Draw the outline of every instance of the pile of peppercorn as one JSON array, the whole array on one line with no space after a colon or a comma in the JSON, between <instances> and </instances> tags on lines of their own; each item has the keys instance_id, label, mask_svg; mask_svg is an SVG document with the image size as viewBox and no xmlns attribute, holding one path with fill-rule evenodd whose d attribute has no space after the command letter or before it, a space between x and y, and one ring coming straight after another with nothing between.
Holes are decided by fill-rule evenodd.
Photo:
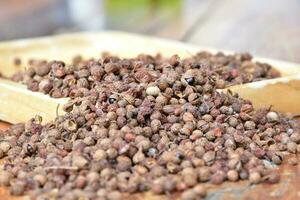
<instances>
[{"instance_id":1,"label":"pile of peppercorn","mask_svg":"<svg viewBox=\"0 0 300 200\"><path fill-rule=\"evenodd\" d=\"M94 84L105 80L107 74L111 73L122 76L128 73L128 68L131 76L138 82L143 83L151 82L157 80L159 76L164 76L159 80L173 79L182 73L182 69L177 68L178 71L174 71L163 74L168 68L179 65L188 66L191 68L201 68L205 76L209 76L214 85L218 89L222 89L228 86L233 85L246 83L279 77L280 73L266 63L253 62L251 55L247 54L224 55L223 53L213 54L206 52L202 52L181 61L178 56L174 55L169 59L163 58L160 54L155 57L145 55L141 55L136 58L130 59L121 59L117 57L107 57L107 55L99 62L92 60L84 60L79 56L75 57L72 64L67 65L63 62L57 61L48 62L44 60L33 60L29 61L29 66L26 71L15 74L12 78L12 80L26 84L29 90L42 92L56 98L65 97L76 97L76 93L83 88L88 89L92 89ZM194 81L190 76L185 78L190 84ZM144 68L151 70L144 73Z\"/></svg>"},{"instance_id":2,"label":"pile of peppercorn","mask_svg":"<svg viewBox=\"0 0 300 200\"><path fill-rule=\"evenodd\" d=\"M169 59L141 55L133 59L121 59L110 55L101 59L84 61L77 59L73 64L69 65L59 61L31 63L31 67L24 73L16 75L13 79L26 83L31 90L44 92L56 97L69 96L71 101L64 105L65 114L42 126L42 118L37 116L24 124L17 124L0 134L0 156L4 159L0 172L0 185L9 186L12 195L28 195L33 199L39 200L52 198L68 200L78 199L113 200L121 199L126 194L148 191L158 194L168 194L179 191L183 200L195 200L206 196L205 182L220 184L225 181L249 180L252 184L263 182L274 183L280 181L280 175L273 172L274 164L279 165L286 155L300 153L300 137L299 126L295 121L267 108L255 110L250 101L239 98L237 94L216 92L216 88L222 88L229 84L243 83L263 78L270 78L274 76L269 65L252 63L248 54L229 56L201 53L194 57L182 60L177 56L173 56ZM250 71L252 79L247 81L241 72Z\"/></svg>"}]
</instances>

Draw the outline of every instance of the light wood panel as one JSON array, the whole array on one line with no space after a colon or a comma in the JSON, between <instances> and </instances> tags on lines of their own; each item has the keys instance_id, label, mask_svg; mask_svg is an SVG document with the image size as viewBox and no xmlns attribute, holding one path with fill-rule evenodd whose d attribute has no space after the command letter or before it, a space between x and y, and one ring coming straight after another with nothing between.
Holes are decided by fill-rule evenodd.
<instances>
[{"instance_id":1,"label":"light wood panel","mask_svg":"<svg viewBox=\"0 0 300 200\"><path fill-rule=\"evenodd\" d=\"M67 100L66 98L56 99L50 97L41 93L29 91L25 86L13 82L8 80L0 79L0 119L11 123L15 123L24 122L37 115L41 116L43 120L43 123L48 122L54 119L58 114L60 115L64 113L62 109L63 105Z\"/></svg>"}]
</instances>

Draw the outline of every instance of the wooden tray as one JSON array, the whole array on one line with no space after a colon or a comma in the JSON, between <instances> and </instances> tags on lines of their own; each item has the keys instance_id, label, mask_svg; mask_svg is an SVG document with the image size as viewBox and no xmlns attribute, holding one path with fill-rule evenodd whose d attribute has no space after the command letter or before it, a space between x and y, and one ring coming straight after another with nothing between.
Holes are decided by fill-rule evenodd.
<instances>
[{"instance_id":1,"label":"wooden tray","mask_svg":"<svg viewBox=\"0 0 300 200\"><path fill-rule=\"evenodd\" d=\"M104 52L109 52L122 57L132 57L141 53L145 53L154 55L160 53L165 56L170 56L177 54L182 57L186 57L203 50L209 51L215 53L221 51L212 48L195 46L174 41L120 32L106 31L108 32L93 32L69 34L33 39L26 39L0 43L0 73L5 76L9 77L16 72L22 70L26 67L27 61L34 58L52 60L50 59L61 60L68 62L76 55L81 55L85 58L99 57ZM242 97L253 100L255 107L269 106L272 105L275 110L290 113L297 115L300 114L300 74L300 64L292 63L270 59L262 58L253 59L262 62L266 62L274 66L284 77L276 79L229 87L233 91L238 92ZM0 119L6 121L13 123L25 121L37 114L42 115L44 123L51 120L58 114L62 114L62 110L60 105L67 101L67 99L55 99L43 94L28 91L25 86L6 80L0 79ZM17 66L13 64L16 57L21 59L23 64ZM233 52L221 50L227 54Z\"/></svg>"},{"instance_id":2,"label":"wooden tray","mask_svg":"<svg viewBox=\"0 0 300 200\"><path fill-rule=\"evenodd\" d=\"M186 57L199 51L204 50L215 53L220 50L210 48L195 46L174 41L118 32L95 32L70 34L34 39L20 40L0 43L0 73L5 76L10 76L17 71L24 70L25 65L16 66L13 64L16 57L21 58L24 64L26 64L28 59L36 58L53 59L69 62L74 55L81 55L85 58L95 57L99 57L102 53L107 51L122 57L130 57L135 56L140 53L152 54L161 53L165 56L169 56L176 54L182 57ZM229 87L230 90L237 92L242 96L253 101L256 107L268 106L273 105L274 110L295 114L300 114L300 64L286 62L262 58L255 58L255 60L268 63L272 65L281 72L283 77L275 79ZM0 119L6 121L13 123L26 121L37 114L42 115L44 123L51 120L58 114L62 114L61 105L65 103L68 99L55 99L43 94L27 90L25 86L8 80L0 79ZM207 199L213 200L226 199L299 199L300 196L298 183L300 179L299 167L294 167L283 165L277 170L281 171L282 176L282 180L279 184L273 185L262 184L255 186L248 185L248 182L240 181L237 183L225 183L220 186L213 186L209 184L204 184L209 188L209 193ZM174 194L167 196L155 196L148 192L144 194L138 194L130 196L125 199L134 199L138 200L143 199L152 200L177 199L178 195ZM0 188L0 200L28 199L28 197L11 198L8 193L7 188ZM232 52L222 50L222 52L228 53Z\"/></svg>"}]
</instances>

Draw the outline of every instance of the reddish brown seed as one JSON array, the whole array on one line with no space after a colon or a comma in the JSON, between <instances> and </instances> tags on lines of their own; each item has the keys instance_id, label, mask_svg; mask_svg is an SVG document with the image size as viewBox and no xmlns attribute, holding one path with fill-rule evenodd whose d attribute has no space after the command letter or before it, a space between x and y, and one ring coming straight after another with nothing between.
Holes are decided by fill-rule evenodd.
<instances>
[{"instance_id":1,"label":"reddish brown seed","mask_svg":"<svg viewBox=\"0 0 300 200\"><path fill-rule=\"evenodd\" d=\"M229 181L233 181L234 182L238 180L239 179L239 175L237 171L233 170L229 170L227 173L227 177Z\"/></svg>"},{"instance_id":2,"label":"reddish brown seed","mask_svg":"<svg viewBox=\"0 0 300 200\"><path fill-rule=\"evenodd\" d=\"M249 177L250 184L251 183L256 184L260 182L261 181L261 177L260 173L256 172L250 172Z\"/></svg>"},{"instance_id":3,"label":"reddish brown seed","mask_svg":"<svg viewBox=\"0 0 300 200\"><path fill-rule=\"evenodd\" d=\"M294 153L294 155L297 151L297 144L294 142L288 142L287 145L287 149L290 153Z\"/></svg>"},{"instance_id":4,"label":"reddish brown seed","mask_svg":"<svg viewBox=\"0 0 300 200\"><path fill-rule=\"evenodd\" d=\"M118 156L117 159L117 164L116 168L120 171L125 171L129 169L130 167L131 169L132 163L131 159L127 158L129 157L123 156Z\"/></svg>"},{"instance_id":5,"label":"reddish brown seed","mask_svg":"<svg viewBox=\"0 0 300 200\"><path fill-rule=\"evenodd\" d=\"M184 122L193 121L194 121L194 117L192 113L187 112L183 114L182 118Z\"/></svg>"},{"instance_id":6,"label":"reddish brown seed","mask_svg":"<svg viewBox=\"0 0 300 200\"><path fill-rule=\"evenodd\" d=\"M196 195L198 195L203 198L204 197L207 195L207 191L204 185L200 184L199 184L197 185L192 189L198 194Z\"/></svg>"},{"instance_id":7,"label":"reddish brown seed","mask_svg":"<svg viewBox=\"0 0 300 200\"><path fill-rule=\"evenodd\" d=\"M225 172L224 172L220 170L215 173L213 174L212 175L210 179L211 183L214 184L218 185L224 182L224 181L226 177L226 176Z\"/></svg>"}]
</instances>

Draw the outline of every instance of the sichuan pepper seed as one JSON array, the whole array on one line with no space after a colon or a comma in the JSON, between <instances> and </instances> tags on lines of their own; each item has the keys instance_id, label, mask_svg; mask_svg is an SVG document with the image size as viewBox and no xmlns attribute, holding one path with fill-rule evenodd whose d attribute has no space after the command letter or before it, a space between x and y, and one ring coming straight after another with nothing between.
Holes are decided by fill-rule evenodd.
<instances>
[{"instance_id":1,"label":"sichuan pepper seed","mask_svg":"<svg viewBox=\"0 0 300 200\"><path fill-rule=\"evenodd\" d=\"M220 53L201 52L184 60L175 55L168 59L161 56L140 55L135 58L125 59L105 54L99 59L88 59L76 58L73 63L54 61L31 62L31 67L25 72L18 73L11 79L24 83L33 91L39 91L57 98L70 97L69 102L64 106L65 114L44 125L34 118L25 124L14 125L3 133L0 140L0 157L5 159L0 167L0 184L9 187L12 195L30 194L32 199L89 199L118 200L124 197L123 193L134 193L151 191L155 194L168 194L179 191L183 200L194 200L205 197L207 193L204 183L221 184L226 181L247 180L254 185L261 182L276 183L281 177L272 175L264 160L278 165L282 163L286 154L298 154L300 147L299 127L295 121L269 109L255 110L251 102L231 93L221 93L216 90L231 85L278 77L279 76L270 65L252 62L250 54L225 55Z\"/></svg>"}]
</instances>

